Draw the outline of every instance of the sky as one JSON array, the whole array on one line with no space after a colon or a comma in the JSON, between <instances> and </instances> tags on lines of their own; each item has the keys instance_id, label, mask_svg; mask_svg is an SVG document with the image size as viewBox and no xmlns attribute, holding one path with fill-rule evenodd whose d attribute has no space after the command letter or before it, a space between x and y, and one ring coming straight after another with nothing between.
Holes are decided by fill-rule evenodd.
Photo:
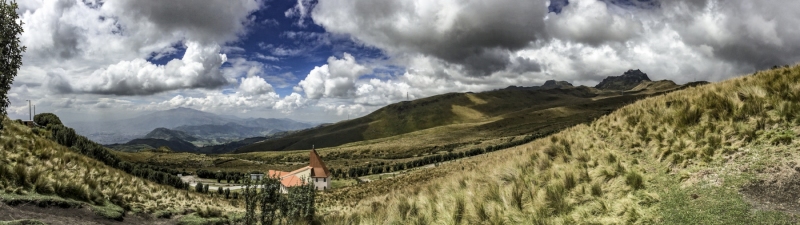
<instances>
[{"instance_id":1,"label":"sky","mask_svg":"<svg viewBox=\"0 0 800 225\"><path fill-rule=\"evenodd\" d=\"M702 0L394 0L372 1L333 0L172 0L168 1L130 0L99 1L85 0L22 0L17 11L23 23L22 45L27 46L22 66L9 92L9 118L28 119L28 99L37 106L37 113L54 112L66 122L110 120L181 107L240 117L289 118L302 121L331 122L365 115L388 104L452 92L480 92L512 86L536 86L550 80L562 80L578 85L594 86L605 77L619 75L630 69L642 69L652 80L670 79L680 84L697 80L718 81L778 65L796 64L800 59L800 1Z\"/></svg>"}]
</instances>

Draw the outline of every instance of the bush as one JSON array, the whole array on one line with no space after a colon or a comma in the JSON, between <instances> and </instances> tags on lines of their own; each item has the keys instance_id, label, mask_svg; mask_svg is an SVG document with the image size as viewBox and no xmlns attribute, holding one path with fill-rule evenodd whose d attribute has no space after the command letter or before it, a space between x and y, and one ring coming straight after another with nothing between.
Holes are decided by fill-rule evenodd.
<instances>
[{"instance_id":1,"label":"bush","mask_svg":"<svg viewBox=\"0 0 800 225\"><path fill-rule=\"evenodd\" d=\"M635 172L632 171L626 174L626 184L628 185L635 190L643 189L644 187L644 181L643 177L639 174Z\"/></svg>"},{"instance_id":2,"label":"bush","mask_svg":"<svg viewBox=\"0 0 800 225\"><path fill-rule=\"evenodd\" d=\"M591 186L591 194L594 196L598 196L596 197L602 196L602 188L600 184L598 183L593 183Z\"/></svg>"},{"instance_id":3,"label":"bush","mask_svg":"<svg viewBox=\"0 0 800 225\"><path fill-rule=\"evenodd\" d=\"M45 127L50 124L57 125L63 125L59 117L52 113L42 113L34 116L34 122L39 125Z\"/></svg>"}]
</instances>

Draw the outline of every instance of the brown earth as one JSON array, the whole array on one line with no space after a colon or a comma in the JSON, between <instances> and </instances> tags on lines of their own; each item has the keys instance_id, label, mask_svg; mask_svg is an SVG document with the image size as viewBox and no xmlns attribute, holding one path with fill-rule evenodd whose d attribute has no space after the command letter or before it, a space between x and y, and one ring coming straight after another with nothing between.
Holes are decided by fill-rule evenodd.
<instances>
[{"instance_id":1,"label":"brown earth","mask_svg":"<svg viewBox=\"0 0 800 225\"><path fill-rule=\"evenodd\" d=\"M40 207L32 203L11 206L4 203L0 202L0 221L11 221L16 220L31 219L43 222L47 224L56 225L73 225L77 224L90 225L123 224L178 224L178 217L171 219L157 219L135 214L127 213L124 217L122 221L111 220L97 215L91 211L90 207L79 206L75 207L67 206L63 207L51 206Z\"/></svg>"},{"instance_id":2,"label":"brown earth","mask_svg":"<svg viewBox=\"0 0 800 225\"><path fill-rule=\"evenodd\" d=\"M784 166L779 166L770 168L764 171L766 176L742 187L740 191L748 202L756 208L761 209L774 210L789 213L795 215L800 215L800 166L793 162L791 162Z\"/></svg>"}]
</instances>

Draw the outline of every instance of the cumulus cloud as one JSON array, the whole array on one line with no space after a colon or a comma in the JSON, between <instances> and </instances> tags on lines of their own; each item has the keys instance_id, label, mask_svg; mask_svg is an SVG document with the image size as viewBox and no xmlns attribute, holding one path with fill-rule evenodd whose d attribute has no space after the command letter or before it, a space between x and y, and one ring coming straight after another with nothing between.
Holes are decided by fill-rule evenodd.
<instances>
[{"instance_id":1,"label":"cumulus cloud","mask_svg":"<svg viewBox=\"0 0 800 225\"><path fill-rule=\"evenodd\" d=\"M481 91L513 85L539 85L546 80L554 79L592 86L607 76L618 75L629 69L641 69L656 79L672 79L679 83L700 80L715 81L777 65L797 63L800 59L796 53L800 48L800 28L792 25L800 22L800 16L791 9L800 7L798 2L769 2L702 0L661 1L655 0L572 0L498 1L478 0L456 1L341 1L333 0L320 2L312 7L311 16L316 24L337 35L347 35L359 42L382 50L393 58L393 62L405 68L406 72L400 76L383 79L355 80L355 93L349 96L355 104L386 104L400 100L403 93L421 97L456 91ZM336 81L318 76L305 82L321 88L323 80ZM326 97L319 93L306 93L316 97Z\"/></svg>"},{"instance_id":2,"label":"cumulus cloud","mask_svg":"<svg viewBox=\"0 0 800 225\"><path fill-rule=\"evenodd\" d=\"M290 95L286 96L282 99L277 101L272 108L279 110L284 113L290 113L299 108L304 107L308 103L308 99L304 98L300 94L296 93L291 93Z\"/></svg>"},{"instance_id":3,"label":"cumulus cloud","mask_svg":"<svg viewBox=\"0 0 800 225\"><path fill-rule=\"evenodd\" d=\"M338 34L346 34L368 45L380 48L392 54L420 53L434 56L447 62L460 65L467 74L484 76L503 69L510 63L509 58L511 52L524 48L534 41L546 39L543 17L547 14L546 3L541 1L498 0L494 1L476 0L458 1L454 0L442 1L413 0L407 1L394 0L388 1L361 1L331 0L319 2L313 9L311 14L314 22L324 27L327 31Z\"/></svg>"},{"instance_id":4,"label":"cumulus cloud","mask_svg":"<svg viewBox=\"0 0 800 225\"><path fill-rule=\"evenodd\" d=\"M545 22L548 33L556 39L573 41L581 43L586 43L595 46L608 42L624 42L636 36L641 33L643 29L643 25L639 18L635 18L627 13L616 13L609 10L609 5L604 2L592 0L586 0L582 1L577 1L564 8L560 14L549 15Z\"/></svg>"},{"instance_id":5,"label":"cumulus cloud","mask_svg":"<svg viewBox=\"0 0 800 225\"><path fill-rule=\"evenodd\" d=\"M178 88L213 88L221 85L217 70L225 58L220 55L221 45L235 40L247 32L246 26L250 23L249 15L262 6L260 1L247 0L219 2L215 1L199 4L194 1L155 2L151 1L112 1L103 3L63 0L28 3L21 13L24 31L20 41L29 48L24 57L24 66L17 79L23 82L39 82L58 70L60 82L59 91L68 91L67 84L77 91L117 95L146 94ZM167 65L153 65L146 60L151 57L157 59L176 53L183 42L186 46L187 54L180 60L171 62ZM166 83L152 79L155 75L143 74L151 72L172 75L180 74L189 81ZM144 88L140 91L128 90L132 88ZM163 78L174 81L173 76ZM188 78L186 73L196 73Z\"/></svg>"},{"instance_id":6,"label":"cumulus cloud","mask_svg":"<svg viewBox=\"0 0 800 225\"><path fill-rule=\"evenodd\" d=\"M691 0L662 1L658 0L450 0L436 1L414 0L358 1L334 0L300 0L283 15L297 20L295 25L302 27L313 21L327 32L283 31L280 36L295 43L311 43L300 47L275 43L259 43L259 47L270 54L254 54L233 45L249 32L248 25L266 20L252 15L264 2L251 0L198 3L186 0L166 2L124 0L101 3L53 0L49 1L22 1L20 11L25 30L21 40L28 47L22 68L9 95L13 102L23 101L31 96L55 96L68 107L95 106L96 99L115 95L119 98L146 98L165 108L172 105L220 108L267 109L288 112L310 106L340 115L364 113L386 104L450 92L485 91L512 85L541 85L545 80L554 79L592 86L607 76L618 75L629 69L641 69L653 79L670 79L679 83L697 80L716 81L776 65L793 64L800 61L800 15L795 12L800 5L797 1ZM294 78L286 74L269 74L282 58L313 55L320 46L333 48L333 52L350 52L340 57L331 57L302 77ZM352 50L339 40L354 40L354 45L379 50L381 57ZM187 44L184 57L161 66L147 61L172 57L181 50ZM274 90L289 87L293 93L281 97ZM10 112L25 112L18 104Z\"/></svg>"},{"instance_id":7,"label":"cumulus cloud","mask_svg":"<svg viewBox=\"0 0 800 225\"><path fill-rule=\"evenodd\" d=\"M272 86L266 82L263 78L256 76L243 78L238 89L248 95L258 95L265 94L269 92L274 92Z\"/></svg>"},{"instance_id":8,"label":"cumulus cloud","mask_svg":"<svg viewBox=\"0 0 800 225\"><path fill-rule=\"evenodd\" d=\"M797 24L800 18L793 8L800 7L799 2L768 2L703 0L699 1L609 0L494 1L475 0L463 1L343 1L322 1L314 6L311 14L314 21L330 32L349 35L359 41L386 51L391 54L422 54L440 59L447 63L461 65L462 73L488 75L510 69L522 72L517 59L513 58L519 51L544 48L565 43L582 44L590 48L612 47L616 54L637 54L623 49L638 46L650 49L659 49L659 45L687 45L697 54L712 53L709 61L724 61L741 73L778 64L795 63L798 59L795 53L800 47ZM647 40L657 38L654 34L671 34L677 33L674 39L659 43L653 43ZM625 58L633 58L637 55L618 55ZM532 66L530 70L535 71L540 67ZM671 52L654 52L667 55Z\"/></svg>"},{"instance_id":9,"label":"cumulus cloud","mask_svg":"<svg viewBox=\"0 0 800 225\"><path fill-rule=\"evenodd\" d=\"M219 68L227 59L225 54L219 54L220 47L216 45L206 46L193 42L187 42L185 54L182 59L173 59L165 65L155 65L143 59L136 59L129 61L123 61L96 71L91 74L94 79L80 85L80 90L88 93L122 95L147 95L171 90L191 88L215 88L227 84L226 80Z\"/></svg>"},{"instance_id":10,"label":"cumulus cloud","mask_svg":"<svg viewBox=\"0 0 800 225\"><path fill-rule=\"evenodd\" d=\"M328 58L328 63L322 66L315 67L306 77L305 79L299 82L298 86L302 88L308 99L319 99L323 97L330 98L336 98L351 97L355 89L355 81L360 77L371 72L371 68L358 64L353 56L345 52L340 60L334 57Z\"/></svg>"},{"instance_id":11,"label":"cumulus cloud","mask_svg":"<svg viewBox=\"0 0 800 225\"><path fill-rule=\"evenodd\" d=\"M18 11L25 31L21 37L22 44L28 47L23 58L23 66L10 93L15 95L13 105L28 99L39 99L39 108L55 111L69 107L76 110L104 109L109 104L119 104L121 109L157 99L170 98L179 93L195 89L200 90L215 89L238 82L239 77L246 76L247 70L236 75L234 66L221 66L227 61L223 52L242 51L233 45L243 36L247 34L255 18L252 13L264 6L261 0L203 1L103 1L46 0L42 1L22 1ZM155 64L150 61L174 57L175 53L182 52L185 46L186 54L164 64ZM95 100L109 97L115 95L114 99L99 103Z\"/></svg>"},{"instance_id":12,"label":"cumulus cloud","mask_svg":"<svg viewBox=\"0 0 800 225\"><path fill-rule=\"evenodd\" d=\"M682 1L663 1L664 16L670 23L670 28L674 29L681 37L683 42L699 49L710 49L716 58L736 63L746 64L752 68L761 69L776 65L796 63L800 58L797 53L800 48L800 27L795 26L800 22L800 15L796 12L800 2L794 1L781 1L757 2L741 0L727 1L717 1L707 0L693 1L686 0Z\"/></svg>"},{"instance_id":13,"label":"cumulus cloud","mask_svg":"<svg viewBox=\"0 0 800 225\"><path fill-rule=\"evenodd\" d=\"M182 36L190 40L206 43L217 43L237 40L240 35L247 33L245 27L254 21L254 17L250 17L251 13L262 7L262 2L258 0L212 1L179 0L173 1L151 1L129 0L105 1L102 7L104 11L119 18L119 23L123 25L123 30L131 35L152 38L160 38L170 35Z\"/></svg>"},{"instance_id":14,"label":"cumulus cloud","mask_svg":"<svg viewBox=\"0 0 800 225\"><path fill-rule=\"evenodd\" d=\"M331 102L320 102L317 106L324 108L325 111L329 112L333 112L339 116L347 116L351 118L362 115L368 111L367 107L360 104L354 104L346 103L346 104ZM369 109L374 110L374 107Z\"/></svg>"}]
</instances>

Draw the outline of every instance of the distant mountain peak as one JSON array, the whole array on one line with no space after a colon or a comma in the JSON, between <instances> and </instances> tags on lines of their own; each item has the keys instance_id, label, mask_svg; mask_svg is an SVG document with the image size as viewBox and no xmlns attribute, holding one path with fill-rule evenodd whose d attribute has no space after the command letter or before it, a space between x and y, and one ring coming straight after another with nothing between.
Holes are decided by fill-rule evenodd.
<instances>
[{"instance_id":1,"label":"distant mountain peak","mask_svg":"<svg viewBox=\"0 0 800 225\"><path fill-rule=\"evenodd\" d=\"M197 110L192 108L182 107L177 107L172 109L166 110L164 111L177 112L203 112L205 111Z\"/></svg>"},{"instance_id":2,"label":"distant mountain peak","mask_svg":"<svg viewBox=\"0 0 800 225\"><path fill-rule=\"evenodd\" d=\"M595 88L605 90L629 90L635 87L644 81L651 81L647 75L647 74L638 69L635 70L631 69L619 76L610 76L602 80Z\"/></svg>"},{"instance_id":3,"label":"distant mountain peak","mask_svg":"<svg viewBox=\"0 0 800 225\"><path fill-rule=\"evenodd\" d=\"M182 131L169 129L167 128L161 127L155 129L146 135L145 136L144 138L169 140L178 139L179 139L187 141L195 141L198 139Z\"/></svg>"},{"instance_id":4,"label":"distant mountain peak","mask_svg":"<svg viewBox=\"0 0 800 225\"><path fill-rule=\"evenodd\" d=\"M568 87L572 87L574 86L570 83L566 81L561 81L551 80L547 80L541 87L541 88L546 89L563 88Z\"/></svg>"}]
</instances>

